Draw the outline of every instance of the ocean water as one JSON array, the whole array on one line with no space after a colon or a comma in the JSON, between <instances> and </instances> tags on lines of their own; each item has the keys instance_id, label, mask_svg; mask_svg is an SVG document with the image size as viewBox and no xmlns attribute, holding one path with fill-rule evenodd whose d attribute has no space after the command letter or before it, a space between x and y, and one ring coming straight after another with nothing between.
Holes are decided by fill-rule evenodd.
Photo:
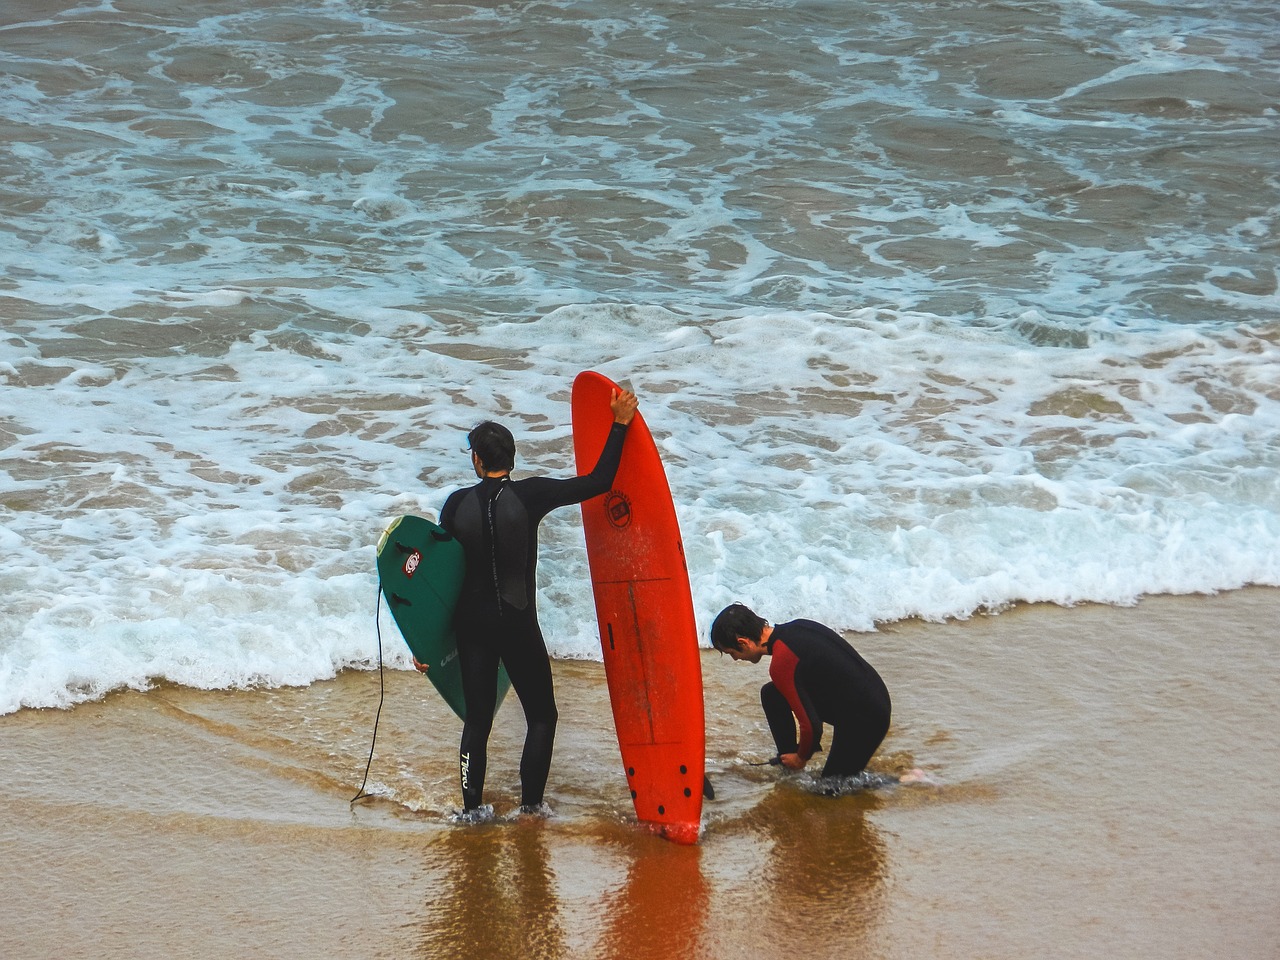
<instances>
[{"instance_id":1,"label":"ocean water","mask_svg":"<svg viewBox=\"0 0 1280 960\"><path fill-rule=\"evenodd\" d=\"M885 2L592 3L207 2L10 0L0 12L0 712L70 704L161 679L203 688L307 683L377 661L375 542L389 520L408 511L433 517L450 491L471 480L463 434L480 419L501 418L518 434L520 471L572 472L568 395L576 372L595 368L634 388L663 453L683 532L702 633L723 603L742 599L775 621L807 615L851 631L905 618L961 618L1025 601L1131 603L1144 594L1211 592L1280 581L1280 149L1280 49L1269 2L1014 2L992 5ZM578 515L568 508L543 523L541 618L556 656L599 657ZM391 665L408 658L384 610L381 643Z\"/></svg>"}]
</instances>

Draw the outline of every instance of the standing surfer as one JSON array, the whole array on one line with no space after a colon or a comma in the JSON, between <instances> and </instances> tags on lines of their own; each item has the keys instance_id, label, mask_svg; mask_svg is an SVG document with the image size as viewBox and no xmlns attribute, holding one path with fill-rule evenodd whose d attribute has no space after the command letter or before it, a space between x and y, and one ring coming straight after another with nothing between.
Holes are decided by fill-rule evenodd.
<instances>
[{"instance_id":1,"label":"standing surfer","mask_svg":"<svg viewBox=\"0 0 1280 960\"><path fill-rule=\"evenodd\" d=\"M503 663L526 716L527 730L520 766L523 810L532 812L541 807L550 767L557 716L549 657L536 613L537 530L542 519L555 508L584 501L610 490L619 465L625 436L639 403L633 392L614 391L609 404L615 420L595 467L587 475L566 479L534 477L512 481L516 444L508 428L488 420L468 433L472 465L480 482L451 494L440 513L440 524L465 547L466 571L454 619L466 710L459 757L464 816L480 811L487 760L487 746L496 706L498 664Z\"/></svg>"},{"instance_id":2,"label":"standing surfer","mask_svg":"<svg viewBox=\"0 0 1280 960\"><path fill-rule=\"evenodd\" d=\"M822 777L847 777L862 773L882 742L890 726L891 703L889 692L876 670L837 632L815 621L800 619L777 625L770 624L742 604L732 604L718 614L711 628L711 645L736 660L757 663L765 656L771 657L770 680L761 690L761 701L778 753L777 762L791 770L802 770L819 747L824 722L834 730ZM903 781L919 779L919 771L912 771Z\"/></svg>"}]
</instances>

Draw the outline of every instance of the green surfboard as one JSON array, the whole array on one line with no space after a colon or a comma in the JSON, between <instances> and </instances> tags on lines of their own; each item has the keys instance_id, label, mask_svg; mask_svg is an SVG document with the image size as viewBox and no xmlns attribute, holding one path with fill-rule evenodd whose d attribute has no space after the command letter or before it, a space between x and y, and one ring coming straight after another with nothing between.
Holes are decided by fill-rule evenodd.
<instances>
[{"instance_id":1,"label":"green surfboard","mask_svg":"<svg viewBox=\"0 0 1280 960\"><path fill-rule=\"evenodd\" d=\"M377 568L382 591L394 620L415 659L427 667L427 676L453 711L465 721L465 706L460 668L452 620L464 577L465 560L462 545L439 525L420 517L403 516L394 520L382 535L377 546ZM504 667L499 667L497 701L499 708L511 683Z\"/></svg>"}]
</instances>

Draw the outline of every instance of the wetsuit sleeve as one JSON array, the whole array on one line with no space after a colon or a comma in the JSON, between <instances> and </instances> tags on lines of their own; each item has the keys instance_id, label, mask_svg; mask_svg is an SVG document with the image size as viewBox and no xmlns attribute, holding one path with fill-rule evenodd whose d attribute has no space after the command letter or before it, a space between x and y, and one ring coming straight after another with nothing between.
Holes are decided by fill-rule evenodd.
<instances>
[{"instance_id":1,"label":"wetsuit sleeve","mask_svg":"<svg viewBox=\"0 0 1280 960\"><path fill-rule=\"evenodd\" d=\"M775 642L770 665L770 676L778 690L783 694L796 717L799 733L797 753L806 762L812 757L818 733L823 725L811 698L807 694L798 675L799 658L791 649L781 642Z\"/></svg>"},{"instance_id":2,"label":"wetsuit sleeve","mask_svg":"<svg viewBox=\"0 0 1280 960\"><path fill-rule=\"evenodd\" d=\"M603 449L593 469L587 474L569 479L531 478L520 481L521 497L529 513L539 519L554 508L584 501L608 491L613 484L620 462L628 425L614 422Z\"/></svg>"}]
</instances>

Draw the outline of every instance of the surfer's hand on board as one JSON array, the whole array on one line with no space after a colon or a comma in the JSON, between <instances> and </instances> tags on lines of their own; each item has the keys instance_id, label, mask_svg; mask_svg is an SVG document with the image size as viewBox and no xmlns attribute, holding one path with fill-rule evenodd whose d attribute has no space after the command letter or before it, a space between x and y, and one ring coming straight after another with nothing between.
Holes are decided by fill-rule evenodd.
<instances>
[{"instance_id":1,"label":"surfer's hand on board","mask_svg":"<svg viewBox=\"0 0 1280 960\"><path fill-rule=\"evenodd\" d=\"M778 759L781 765L791 770L802 770L807 762L796 753L781 754Z\"/></svg>"},{"instance_id":2,"label":"surfer's hand on board","mask_svg":"<svg viewBox=\"0 0 1280 960\"><path fill-rule=\"evenodd\" d=\"M620 391L615 390L611 392L610 406L613 413L615 422L626 425L632 421L638 406L638 400L635 394L627 390Z\"/></svg>"},{"instance_id":3,"label":"surfer's hand on board","mask_svg":"<svg viewBox=\"0 0 1280 960\"><path fill-rule=\"evenodd\" d=\"M429 669L429 666L420 662L414 657L411 656L413 666L416 670L424 674L428 673Z\"/></svg>"}]
</instances>

